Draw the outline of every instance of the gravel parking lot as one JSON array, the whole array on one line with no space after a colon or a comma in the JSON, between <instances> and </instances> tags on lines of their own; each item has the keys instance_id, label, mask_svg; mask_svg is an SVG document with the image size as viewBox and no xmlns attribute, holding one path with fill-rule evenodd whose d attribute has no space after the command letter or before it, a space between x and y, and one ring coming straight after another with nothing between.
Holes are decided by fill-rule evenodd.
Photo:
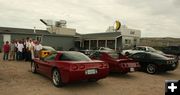
<instances>
[{"instance_id":1,"label":"gravel parking lot","mask_svg":"<svg viewBox=\"0 0 180 95\"><path fill-rule=\"evenodd\" d=\"M2 57L0 57L0 94L3 95L164 95L164 90L165 92L164 85L165 85L164 81L168 79L180 79L180 65L176 70L171 72L161 73L155 75L151 75L143 72L136 72L130 73L126 75L121 75L117 73L114 73L110 74L107 78L100 80L99 81L95 83L85 82L80 82L66 85L66 86L62 88L57 88L52 85L51 80L39 74L35 74L31 73L30 68L30 64L29 62L19 61L2 61Z\"/></svg>"}]
</instances>

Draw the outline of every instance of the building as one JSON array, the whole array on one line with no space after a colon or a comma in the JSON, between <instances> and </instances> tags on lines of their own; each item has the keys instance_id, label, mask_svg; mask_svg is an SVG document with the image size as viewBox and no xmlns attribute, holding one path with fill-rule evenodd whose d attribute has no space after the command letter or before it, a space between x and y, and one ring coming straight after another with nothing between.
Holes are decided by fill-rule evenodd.
<instances>
[{"instance_id":1,"label":"building","mask_svg":"<svg viewBox=\"0 0 180 95\"><path fill-rule=\"evenodd\" d=\"M28 29L16 28L4 27L0 27L0 49L1 47L5 41L9 41L17 39L27 39L25 38L29 37L33 39L39 40L43 45L46 45L54 47L56 49L60 50L64 49L62 50L67 50L73 47L74 47L74 38L75 34L73 35L65 35L61 34L51 33L49 31L45 30L40 30ZM68 29L69 28L65 29L68 30ZM72 29L71 29L69 30L74 30ZM74 31L75 33L75 30Z\"/></svg>"},{"instance_id":2,"label":"building","mask_svg":"<svg viewBox=\"0 0 180 95\"><path fill-rule=\"evenodd\" d=\"M129 28L124 25L118 30L117 31L113 31L116 30L111 26L108 28L106 32L99 33L83 34L76 33L76 29L66 27L66 21L62 20L60 21L56 21L55 25L46 20L42 20L41 18L41 22L42 22L47 26L47 30L26 29L19 28L1 27L0 28L0 47L2 46L5 41L9 41L17 39L25 39L28 37L38 40L44 45L52 46L53 47L58 50L68 50L71 48L77 48L90 49L90 50L99 48L100 47L107 47L111 48L115 50L120 50L124 49L131 48L135 45L138 45L140 40L141 33L140 30L132 29Z\"/></svg>"},{"instance_id":3,"label":"building","mask_svg":"<svg viewBox=\"0 0 180 95\"><path fill-rule=\"evenodd\" d=\"M140 45L148 46L155 47L159 47L174 46L180 46L180 38L176 38L164 37L165 38L158 37L160 38L156 37L150 37L146 38L141 38L140 41Z\"/></svg>"},{"instance_id":4,"label":"building","mask_svg":"<svg viewBox=\"0 0 180 95\"><path fill-rule=\"evenodd\" d=\"M79 47L84 47L86 49L96 49L100 47L108 47L112 49L119 50L130 48L132 48L134 46L139 44L140 40L141 34L140 30L132 29L129 28L124 25L120 28L120 30L115 31L113 27L114 26L110 26L106 31L107 32L97 33L86 34L80 35L80 34L76 36L75 43L77 44L74 46Z\"/></svg>"}]
</instances>

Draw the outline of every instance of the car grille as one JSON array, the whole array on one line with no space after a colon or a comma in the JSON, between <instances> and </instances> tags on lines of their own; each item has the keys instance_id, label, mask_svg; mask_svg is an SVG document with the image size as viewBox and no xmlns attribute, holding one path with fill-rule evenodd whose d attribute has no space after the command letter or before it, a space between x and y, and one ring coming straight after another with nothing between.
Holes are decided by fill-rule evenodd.
<instances>
[{"instance_id":1,"label":"car grille","mask_svg":"<svg viewBox=\"0 0 180 95\"><path fill-rule=\"evenodd\" d=\"M167 61L167 64L174 64L175 62L175 60L171 60Z\"/></svg>"}]
</instances>

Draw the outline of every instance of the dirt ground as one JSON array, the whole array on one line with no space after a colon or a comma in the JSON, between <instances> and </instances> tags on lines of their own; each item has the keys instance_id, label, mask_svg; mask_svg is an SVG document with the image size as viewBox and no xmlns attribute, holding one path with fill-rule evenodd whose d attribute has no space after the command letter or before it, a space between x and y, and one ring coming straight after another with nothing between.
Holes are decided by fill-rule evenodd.
<instances>
[{"instance_id":1,"label":"dirt ground","mask_svg":"<svg viewBox=\"0 0 180 95\"><path fill-rule=\"evenodd\" d=\"M107 78L97 81L99 82L94 83L84 82L80 82L66 85L66 86L62 88L58 88L54 87L50 79L38 74L34 74L30 72L30 64L29 62L19 61L21 62L13 61L2 61L2 57L0 55L0 95L164 95L165 87L165 80L170 79L180 79L180 65L175 71L153 75L148 74L143 72L136 72L130 73L126 75L121 75L116 73L110 74Z\"/></svg>"}]
</instances>

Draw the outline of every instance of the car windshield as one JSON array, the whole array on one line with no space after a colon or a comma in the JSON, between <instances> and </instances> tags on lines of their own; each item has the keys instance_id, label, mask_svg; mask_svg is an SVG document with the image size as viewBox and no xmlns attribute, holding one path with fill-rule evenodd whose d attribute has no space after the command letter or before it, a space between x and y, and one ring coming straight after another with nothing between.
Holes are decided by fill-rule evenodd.
<instances>
[{"instance_id":1,"label":"car windshield","mask_svg":"<svg viewBox=\"0 0 180 95\"><path fill-rule=\"evenodd\" d=\"M107 54L113 58L117 59L119 56L120 55L116 52L108 52L109 53Z\"/></svg>"},{"instance_id":2,"label":"car windshield","mask_svg":"<svg viewBox=\"0 0 180 95\"><path fill-rule=\"evenodd\" d=\"M65 52L65 54L64 52L60 58L60 60L69 61L90 61L91 59L87 56L82 53L76 52Z\"/></svg>"},{"instance_id":3,"label":"car windshield","mask_svg":"<svg viewBox=\"0 0 180 95\"><path fill-rule=\"evenodd\" d=\"M148 51L153 52L157 52L157 50L153 49L155 48L149 47L148 46Z\"/></svg>"}]
</instances>

